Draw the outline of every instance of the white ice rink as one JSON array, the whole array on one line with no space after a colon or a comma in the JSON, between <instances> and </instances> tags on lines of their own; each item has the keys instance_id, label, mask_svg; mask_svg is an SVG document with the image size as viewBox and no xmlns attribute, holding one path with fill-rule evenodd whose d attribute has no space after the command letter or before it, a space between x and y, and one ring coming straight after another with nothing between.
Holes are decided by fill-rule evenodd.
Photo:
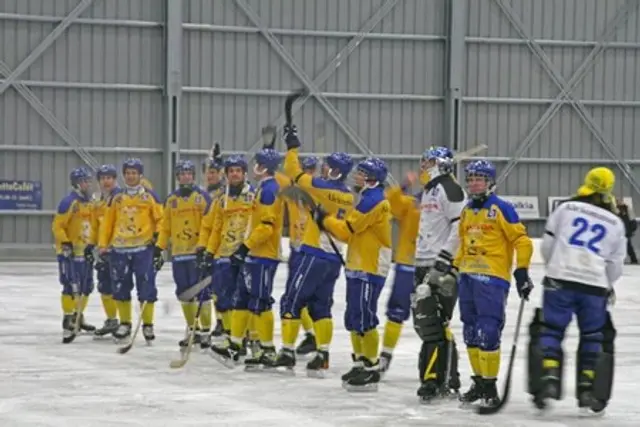
<instances>
[{"instance_id":1,"label":"white ice rink","mask_svg":"<svg viewBox=\"0 0 640 427\"><path fill-rule=\"evenodd\" d=\"M352 427L403 426L633 426L640 425L640 270L629 267L617 288L618 302L614 309L614 321L618 329L616 378L613 398L604 418L579 418L574 399L574 356L577 343L575 328L570 329L565 349L568 358L565 373L565 400L555 405L553 413L542 418L534 413L524 392L526 329L534 304L539 301L539 287L526 311L522 329L510 402L500 415L483 417L459 408L452 402L429 406L420 406L416 398L418 341L410 324L406 326L390 370L376 394L350 394L341 388L339 377L350 365L350 342L342 324L344 308L344 280L337 284L334 311L336 318L329 379L307 379L301 363L297 377L227 370L206 354L196 353L183 370L170 370L169 361L178 357L177 342L185 332L181 311L174 297L169 264L159 275L160 300L156 309L156 340L154 346L146 347L142 340L126 355L117 354L114 343L94 341L88 336L80 336L70 345L61 345L61 319L56 264L5 263L0 265L0 417L0 427L144 426L149 427L210 426L305 426L348 426ZM518 302L516 293L512 292L508 307L508 318L503 337L503 370L506 366L513 338ZM454 327L461 351L461 370L464 390L468 387L469 370L457 315ZM102 324L103 316L98 295L94 293L87 311L87 319L96 325ZM280 265L274 296L278 299L283 289L287 266ZM380 299L381 324L389 290L389 282ZM540 283L542 272L538 266L532 272L535 282ZM276 322L276 343L280 342L279 322Z\"/></svg>"}]
</instances>

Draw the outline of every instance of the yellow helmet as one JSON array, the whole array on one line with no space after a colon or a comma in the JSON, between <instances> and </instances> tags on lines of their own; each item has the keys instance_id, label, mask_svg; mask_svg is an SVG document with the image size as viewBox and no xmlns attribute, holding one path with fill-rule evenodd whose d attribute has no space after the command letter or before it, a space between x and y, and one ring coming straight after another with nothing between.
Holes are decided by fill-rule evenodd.
<instances>
[{"instance_id":1,"label":"yellow helmet","mask_svg":"<svg viewBox=\"0 0 640 427\"><path fill-rule=\"evenodd\" d=\"M586 174L583 185L578 188L577 195L580 196L589 196L595 194L600 194L609 198L612 192L615 184L615 175L609 168L603 167L597 167L592 169Z\"/></svg>"}]
</instances>

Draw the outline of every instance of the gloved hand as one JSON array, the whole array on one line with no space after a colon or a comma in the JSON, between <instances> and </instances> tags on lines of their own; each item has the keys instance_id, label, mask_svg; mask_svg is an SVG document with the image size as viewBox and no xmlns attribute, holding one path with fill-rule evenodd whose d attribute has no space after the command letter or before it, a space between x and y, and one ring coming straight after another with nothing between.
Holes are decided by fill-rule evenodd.
<instances>
[{"instance_id":1,"label":"gloved hand","mask_svg":"<svg viewBox=\"0 0 640 427\"><path fill-rule=\"evenodd\" d=\"M61 245L61 255L65 258L69 259L72 258L73 254L73 246L71 242L63 242Z\"/></svg>"},{"instance_id":2,"label":"gloved hand","mask_svg":"<svg viewBox=\"0 0 640 427\"><path fill-rule=\"evenodd\" d=\"M108 271L109 267L108 261L106 255L99 255L96 263L94 267L96 271L100 272L101 273Z\"/></svg>"},{"instance_id":3,"label":"gloved hand","mask_svg":"<svg viewBox=\"0 0 640 427\"><path fill-rule=\"evenodd\" d=\"M84 258L86 263L92 265L93 265L95 261L94 250L94 245L88 245L85 247L84 254Z\"/></svg>"},{"instance_id":4,"label":"gloved hand","mask_svg":"<svg viewBox=\"0 0 640 427\"><path fill-rule=\"evenodd\" d=\"M516 286L519 296L523 299L527 300L534 286L530 279L527 268L517 268L513 273L516 282Z\"/></svg>"},{"instance_id":5,"label":"gloved hand","mask_svg":"<svg viewBox=\"0 0 640 427\"><path fill-rule=\"evenodd\" d=\"M275 149L275 146L277 130L274 126L267 126L262 129L261 134L263 142L263 149Z\"/></svg>"},{"instance_id":6,"label":"gloved hand","mask_svg":"<svg viewBox=\"0 0 640 427\"><path fill-rule=\"evenodd\" d=\"M237 267L242 265L244 263L249 251L249 249L243 242L238 248L230 257L230 261L232 265Z\"/></svg>"},{"instance_id":7,"label":"gloved hand","mask_svg":"<svg viewBox=\"0 0 640 427\"><path fill-rule=\"evenodd\" d=\"M318 226L320 230L324 230L325 229L323 223L324 219L326 218L328 214L321 205L317 205L312 211L311 213L314 221Z\"/></svg>"},{"instance_id":8,"label":"gloved hand","mask_svg":"<svg viewBox=\"0 0 640 427\"><path fill-rule=\"evenodd\" d=\"M163 250L156 246L154 247L153 264L154 268L156 272L161 270L162 266L164 265Z\"/></svg>"},{"instance_id":9,"label":"gloved hand","mask_svg":"<svg viewBox=\"0 0 640 427\"><path fill-rule=\"evenodd\" d=\"M288 150L301 147L301 143L298 137L297 127L294 125L285 125L284 130L284 139Z\"/></svg>"},{"instance_id":10,"label":"gloved hand","mask_svg":"<svg viewBox=\"0 0 640 427\"><path fill-rule=\"evenodd\" d=\"M207 267L205 263L206 255L206 249L203 247L198 247L197 246L195 256L196 254L196 265L198 269L203 270Z\"/></svg>"},{"instance_id":11,"label":"gloved hand","mask_svg":"<svg viewBox=\"0 0 640 427\"><path fill-rule=\"evenodd\" d=\"M616 295L615 290L613 287L609 287L608 289L607 296L607 300L608 306L614 306L616 302Z\"/></svg>"}]
</instances>

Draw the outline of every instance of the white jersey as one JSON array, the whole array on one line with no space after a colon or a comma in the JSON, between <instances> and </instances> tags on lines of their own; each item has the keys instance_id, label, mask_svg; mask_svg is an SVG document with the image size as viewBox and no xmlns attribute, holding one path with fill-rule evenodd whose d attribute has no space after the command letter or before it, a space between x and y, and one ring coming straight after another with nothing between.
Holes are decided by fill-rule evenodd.
<instances>
[{"instance_id":1,"label":"white jersey","mask_svg":"<svg viewBox=\"0 0 640 427\"><path fill-rule=\"evenodd\" d=\"M451 175L442 175L431 180L425 187L420 200L420 215L418 235L416 245L416 266L432 266L439 253L444 250L454 257L457 251L459 243L458 228L461 212L468 202L464 191Z\"/></svg>"},{"instance_id":2,"label":"white jersey","mask_svg":"<svg viewBox=\"0 0 640 427\"><path fill-rule=\"evenodd\" d=\"M566 201L553 211L547 220L541 251L546 267L546 275L550 278L568 281L600 288L612 287L615 281L620 278L626 254L626 241L624 224L616 214L591 204L581 201Z\"/></svg>"}]
</instances>

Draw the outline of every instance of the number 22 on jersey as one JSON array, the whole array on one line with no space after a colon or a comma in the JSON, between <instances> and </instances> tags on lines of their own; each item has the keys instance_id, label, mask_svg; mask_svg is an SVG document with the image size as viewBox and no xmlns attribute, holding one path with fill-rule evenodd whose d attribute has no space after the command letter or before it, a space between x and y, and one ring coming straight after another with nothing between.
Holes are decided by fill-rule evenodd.
<instances>
[{"instance_id":1,"label":"number 22 on jersey","mask_svg":"<svg viewBox=\"0 0 640 427\"><path fill-rule=\"evenodd\" d=\"M596 254L600 254L600 247L597 245L605 238L607 230L601 223L590 223L585 217L576 217L572 223L574 230L568 241L570 245L578 247L585 247L590 251Z\"/></svg>"}]
</instances>

